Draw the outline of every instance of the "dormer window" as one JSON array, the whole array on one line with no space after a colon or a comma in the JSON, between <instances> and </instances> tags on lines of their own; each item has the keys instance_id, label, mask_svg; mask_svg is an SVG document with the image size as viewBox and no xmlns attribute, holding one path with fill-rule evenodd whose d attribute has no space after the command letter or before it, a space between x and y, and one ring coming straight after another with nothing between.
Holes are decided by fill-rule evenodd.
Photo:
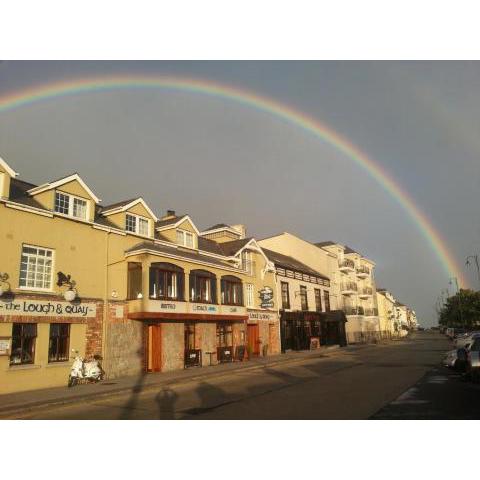
<instances>
[{"instance_id":1,"label":"dormer window","mask_svg":"<svg viewBox=\"0 0 480 480\"><path fill-rule=\"evenodd\" d=\"M189 248L194 248L194 234L190 232L182 230L177 229L176 234L176 240L178 245L183 246Z\"/></svg>"},{"instance_id":2,"label":"dormer window","mask_svg":"<svg viewBox=\"0 0 480 480\"><path fill-rule=\"evenodd\" d=\"M126 231L134 233L140 235L145 236L149 236L149 220L145 218L140 216L127 213L126 216Z\"/></svg>"},{"instance_id":3,"label":"dormer window","mask_svg":"<svg viewBox=\"0 0 480 480\"><path fill-rule=\"evenodd\" d=\"M54 208L55 212L66 215L76 218L86 220L87 218L87 211L88 205L87 201L83 199L70 194L65 193L57 191L55 194L55 203Z\"/></svg>"}]
</instances>

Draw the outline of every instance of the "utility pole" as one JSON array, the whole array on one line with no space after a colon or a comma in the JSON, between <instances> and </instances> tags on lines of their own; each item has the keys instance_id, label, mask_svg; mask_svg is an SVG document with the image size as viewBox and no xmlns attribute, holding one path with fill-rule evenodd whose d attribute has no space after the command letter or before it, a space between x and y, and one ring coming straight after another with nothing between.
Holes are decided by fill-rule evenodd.
<instances>
[{"instance_id":1,"label":"utility pole","mask_svg":"<svg viewBox=\"0 0 480 480\"><path fill-rule=\"evenodd\" d=\"M466 261L465 265L467 266L471 265L470 260L471 259L473 259L475 263L477 271L477 275L479 283L480 285L480 270L479 259L478 255L474 254L476 255L470 255L466 257Z\"/></svg>"},{"instance_id":2,"label":"utility pole","mask_svg":"<svg viewBox=\"0 0 480 480\"><path fill-rule=\"evenodd\" d=\"M462 309L461 294L458 283L457 277L451 277L448 284L453 285L452 280L454 281L456 287L458 298L459 316L460 314L460 322L463 326L465 329L465 324L464 322Z\"/></svg>"}]
</instances>

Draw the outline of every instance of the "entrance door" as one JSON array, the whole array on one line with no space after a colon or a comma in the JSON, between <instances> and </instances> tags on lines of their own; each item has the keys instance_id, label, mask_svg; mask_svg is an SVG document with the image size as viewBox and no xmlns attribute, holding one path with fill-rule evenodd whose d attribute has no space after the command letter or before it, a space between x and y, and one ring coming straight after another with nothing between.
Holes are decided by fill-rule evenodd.
<instances>
[{"instance_id":1,"label":"entrance door","mask_svg":"<svg viewBox=\"0 0 480 480\"><path fill-rule=\"evenodd\" d=\"M259 328L259 324L247 324L247 330L249 350L253 353L254 356L260 356L260 347Z\"/></svg>"},{"instance_id":2,"label":"entrance door","mask_svg":"<svg viewBox=\"0 0 480 480\"><path fill-rule=\"evenodd\" d=\"M148 328L147 359L147 370L150 372L161 372L161 325L149 325Z\"/></svg>"}]
</instances>

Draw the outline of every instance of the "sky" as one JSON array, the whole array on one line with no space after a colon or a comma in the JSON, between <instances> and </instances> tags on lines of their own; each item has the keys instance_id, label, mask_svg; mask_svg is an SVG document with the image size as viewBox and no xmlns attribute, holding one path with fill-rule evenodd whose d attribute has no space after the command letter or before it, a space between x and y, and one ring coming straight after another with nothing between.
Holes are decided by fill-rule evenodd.
<instances>
[{"instance_id":1,"label":"sky","mask_svg":"<svg viewBox=\"0 0 480 480\"><path fill-rule=\"evenodd\" d=\"M0 114L0 154L27 182L42 183L77 171L105 204L141 195L160 217L168 209L190 214L200 230L216 223L245 223L248 235L260 238L287 231L313 242L331 240L348 245L376 263L376 283L416 310L420 323L426 327L436 323L435 303L442 290L450 287L448 274L410 216L382 186L342 152L308 132L270 114L228 100L187 92L175 92L158 89L124 89L112 91L82 93L33 103ZM345 137L386 170L407 193L444 238L450 252L463 267L467 255L480 254L480 226L477 200L480 175L480 62L258 62L26 62L0 61L0 99L11 92L54 82L106 75L171 75L215 82L248 90L286 104L313 117ZM476 271L466 269L471 287L479 288Z\"/></svg>"}]
</instances>

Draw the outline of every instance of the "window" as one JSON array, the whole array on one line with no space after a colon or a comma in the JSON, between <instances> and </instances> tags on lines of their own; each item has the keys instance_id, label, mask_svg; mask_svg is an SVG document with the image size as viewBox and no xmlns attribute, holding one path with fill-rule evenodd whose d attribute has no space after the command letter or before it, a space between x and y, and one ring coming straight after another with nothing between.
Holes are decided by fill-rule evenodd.
<instances>
[{"instance_id":1,"label":"window","mask_svg":"<svg viewBox=\"0 0 480 480\"><path fill-rule=\"evenodd\" d=\"M87 207L88 205L86 200L75 196L57 191L55 194L55 203L54 208L55 212L81 219L87 219Z\"/></svg>"},{"instance_id":2,"label":"window","mask_svg":"<svg viewBox=\"0 0 480 480\"><path fill-rule=\"evenodd\" d=\"M252 284L246 284L246 307L250 308L254 308L254 285Z\"/></svg>"},{"instance_id":3,"label":"window","mask_svg":"<svg viewBox=\"0 0 480 480\"><path fill-rule=\"evenodd\" d=\"M10 358L10 365L27 364L34 364L35 348L35 342L37 334L37 324L24 323L26 324L18 323L14 323L12 330L12 352Z\"/></svg>"},{"instance_id":4,"label":"window","mask_svg":"<svg viewBox=\"0 0 480 480\"><path fill-rule=\"evenodd\" d=\"M288 282L281 282L281 287L282 305L282 309L290 309L289 290L289 286Z\"/></svg>"},{"instance_id":5,"label":"window","mask_svg":"<svg viewBox=\"0 0 480 480\"><path fill-rule=\"evenodd\" d=\"M69 360L69 348L70 328L70 324L52 323L50 326L49 353L48 362L60 362Z\"/></svg>"},{"instance_id":6,"label":"window","mask_svg":"<svg viewBox=\"0 0 480 480\"><path fill-rule=\"evenodd\" d=\"M221 300L223 305L235 305L239 306L243 305L242 284L241 280L235 277L231 276L223 276L221 282Z\"/></svg>"},{"instance_id":7,"label":"window","mask_svg":"<svg viewBox=\"0 0 480 480\"><path fill-rule=\"evenodd\" d=\"M316 312L322 312L321 289L314 289L315 297Z\"/></svg>"},{"instance_id":8,"label":"window","mask_svg":"<svg viewBox=\"0 0 480 480\"><path fill-rule=\"evenodd\" d=\"M51 290L52 282L52 273L53 251L45 248L29 246L23 245L22 249L19 284L20 288L26 288L40 290Z\"/></svg>"},{"instance_id":9,"label":"window","mask_svg":"<svg viewBox=\"0 0 480 480\"><path fill-rule=\"evenodd\" d=\"M192 302L205 303L216 303L216 276L210 272L203 270L192 270L190 273L190 281L189 285L190 289L190 299Z\"/></svg>"},{"instance_id":10,"label":"window","mask_svg":"<svg viewBox=\"0 0 480 480\"><path fill-rule=\"evenodd\" d=\"M150 279L149 296L154 299L175 300L183 301L184 297L184 272L182 268L176 265L168 263L152 263L150 269Z\"/></svg>"},{"instance_id":11,"label":"window","mask_svg":"<svg viewBox=\"0 0 480 480\"><path fill-rule=\"evenodd\" d=\"M128 262L128 270L127 283L128 299L136 299L140 297L142 293L142 264L138 262Z\"/></svg>"},{"instance_id":12,"label":"window","mask_svg":"<svg viewBox=\"0 0 480 480\"><path fill-rule=\"evenodd\" d=\"M227 323L219 322L216 326L217 347L229 347L233 346L233 331L231 323Z\"/></svg>"},{"instance_id":13,"label":"window","mask_svg":"<svg viewBox=\"0 0 480 480\"><path fill-rule=\"evenodd\" d=\"M194 237L193 233L182 230L177 230L176 233L177 244L188 248L194 248Z\"/></svg>"},{"instance_id":14,"label":"window","mask_svg":"<svg viewBox=\"0 0 480 480\"><path fill-rule=\"evenodd\" d=\"M307 311L308 309L307 291L307 287L305 286L300 286L300 292L301 306L301 310L303 311Z\"/></svg>"},{"instance_id":15,"label":"window","mask_svg":"<svg viewBox=\"0 0 480 480\"><path fill-rule=\"evenodd\" d=\"M145 218L140 216L126 213L126 231L134 233L140 235L145 236L149 236L149 220Z\"/></svg>"},{"instance_id":16,"label":"window","mask_svg":"<svg viewBox=\"0 0 480 480\"><path fill-rule=\"evenodd\" d=\"M329 312L331 307L330 306L330 296L328 291L326 289L324 292L325 312Z\"/></svg>"},{"instance_id":17,"label":"window","mask_svg":"<svg viewBox=\"0 0 480 480\"><path fill-rule=\"evenodd\" d=\"M5 178L5 174L2 172L0 172L0 197L4 196L6 197L8 196L8 192L5 192L5 195L4 192Z\"/></svg>"},{"instance_id":18,"label":"window","mask_svg":"<svg viewBox=\"0 0 480 480\"><path fill-rule=\"evenodd\" d=\"M246 272L247 274L252 275L254 271L254 263L252 260L252 252L245 250L241 252L241 263L242 267Z\"/></svg>"}]
</instances>

